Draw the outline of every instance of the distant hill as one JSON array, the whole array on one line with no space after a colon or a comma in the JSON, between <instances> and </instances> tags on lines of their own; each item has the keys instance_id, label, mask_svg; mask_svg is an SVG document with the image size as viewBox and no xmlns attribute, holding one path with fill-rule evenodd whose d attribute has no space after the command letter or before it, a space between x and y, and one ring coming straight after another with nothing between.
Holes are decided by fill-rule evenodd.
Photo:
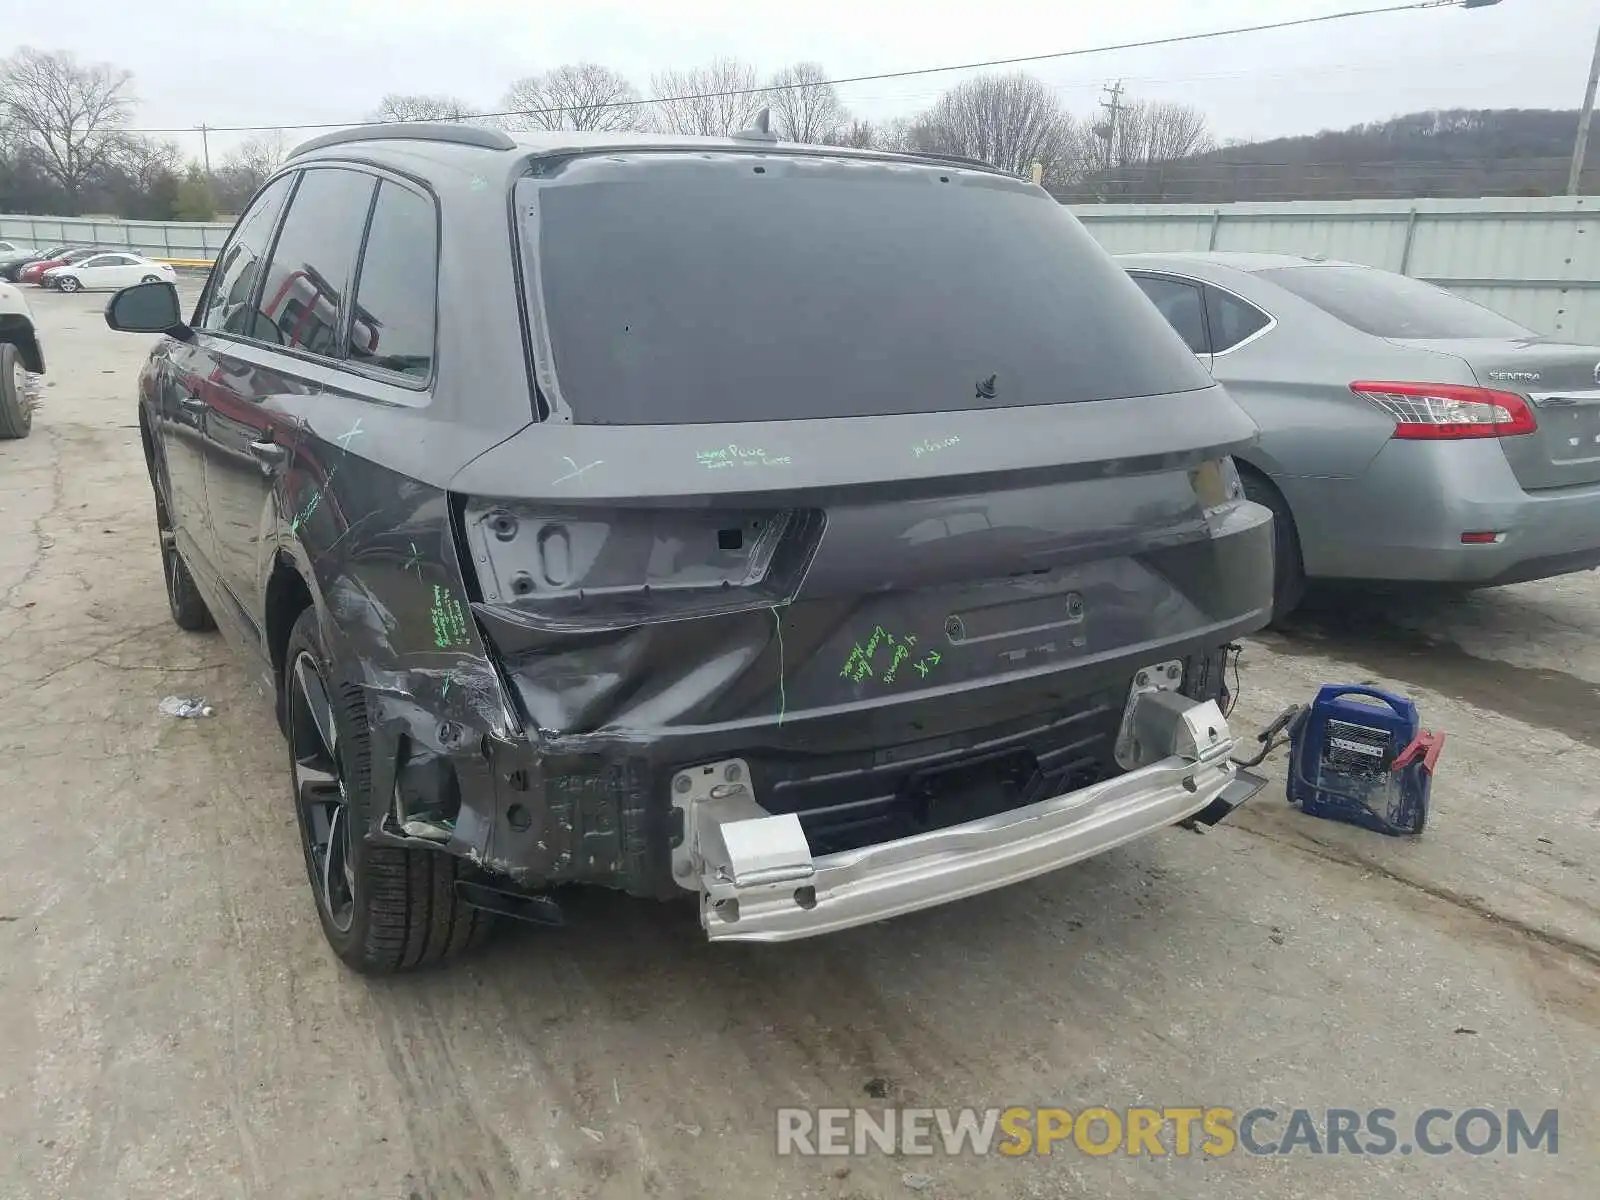
<instances>
[{"instance_id":1,"label":"distant hill","mask_svg":"<svg viewBox=\"0 0 1600 1200\"><path fill-rule=\"evenodd\" d=\"M1067 199L1124 202L1215 202L1317 199L1518 196L1560 195L1565 192L1578 110L1487 109L1420 112L1337 131L1226 146L1208 153L1162 163L1121 166L1087 176ZM1583 181L1587 193L1600 192L1600 134L1597 130Z\"/></svg>"}]
</instances>

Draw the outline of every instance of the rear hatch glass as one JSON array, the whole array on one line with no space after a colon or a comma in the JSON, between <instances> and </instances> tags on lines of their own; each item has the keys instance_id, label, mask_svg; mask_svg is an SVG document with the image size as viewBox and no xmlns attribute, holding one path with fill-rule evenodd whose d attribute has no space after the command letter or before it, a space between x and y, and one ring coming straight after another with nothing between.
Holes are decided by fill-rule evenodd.
<instances>
[{"instance_id":1,"label":"rear hatch glass","mask_svg":"<svg viewBox=\"0 0 1600 1200\"><path fill-rule=\"evenodd\" d=\"M1421 280L1361 266L1311 265L1269 269L1258 272L1259 276L1306 300L1355 329L1378 337L1405 339L1480 338L1518 338L1531 336L1531 331L1489 309Z\"/></svg>"},{"instance_id":2,"label":"rear hatch glass","mask_svg":"<svg viewBox=\"0 0 1600 1200\"><path fill-rule=\"evenodd\" d=\"M1212 380L1126 275L1062 206L1019 180L955 168L780 154L654 152L577 158L523 188L536 291L561 397L581 424L679 424L881 415L1055 404L1187 391L1208 387Z\"/></svg>"}]
</instances>

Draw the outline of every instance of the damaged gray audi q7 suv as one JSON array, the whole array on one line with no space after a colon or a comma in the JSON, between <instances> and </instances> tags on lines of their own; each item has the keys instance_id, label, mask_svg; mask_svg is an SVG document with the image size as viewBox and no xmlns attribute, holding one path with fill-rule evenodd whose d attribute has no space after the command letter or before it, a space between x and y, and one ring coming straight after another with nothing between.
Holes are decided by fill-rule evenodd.
<instances>
[{"instance_id":1,"label":"damaged gray audi q7 suv","mask_svg":"<svg viewBox=\"0 0 1600 1200\"><path fill-rule=\"evenodd\" d=\"M763 128L722 140L390 124L328 134L303 145L247 206L187 321L169 283L125 288L106 308L112 328L163 334L139 377L139 413L173 618L184 629L220 628L256 655L276 694L312 891L330 944L354 968L392 972L448 957L479 940L494 914L556 919L560 884L598 884L647 898L694 894L709 938L780 941L871 922L1021 880L1216 809L1234 776L1221 665L1229 640L1264 625L1271 605L1271 515L1243 498L1229 455L1256 432L1136 286L1043 189L978 163L776 143Z\"/></svg>"}]
</instances>

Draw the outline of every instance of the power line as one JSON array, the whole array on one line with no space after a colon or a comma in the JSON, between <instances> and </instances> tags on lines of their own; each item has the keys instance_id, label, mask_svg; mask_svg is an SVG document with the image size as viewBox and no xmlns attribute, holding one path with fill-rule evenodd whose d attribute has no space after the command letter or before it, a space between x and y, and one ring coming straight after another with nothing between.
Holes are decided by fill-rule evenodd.
<instances>
[{"instance_id":1,"label":"power line","mask_svg":"<svg viewBox=\"0 0 1600 1200\"><path fill-rule=\"evenodd\" d=\"M1054 52L853 76L805 84L778 84L685 95L604 102L591 105L509 110L476 114L475 120L558 114L576 106L588 111L768 94L813 86L841 86L971 70L1013 66L1038 62L1182 44L1322 24L1355 18L1446 7L1461 7L1461 0L1417 0L1376 8L1346 10L1314 16ZM380 125L398 122L359 120L339 122L224 126L209 126L211 132L240 133L342 129L357 125ZM190 133L194 127L130 129L126 132L145 134ZM428 118L428 120L455 121L462 118Z\"/></svg>"},{"instance_id":2,"label":"power line","mask_svg":"<svg viewBox=\"0 0 1600 1200\"><path fill-rule=\"evenodd\" d=\"M1330 159L1308 160L1286 159L1234 160L1213 157L1214 152L1203 156L1121 162L1115 163L1107 170L1126 172L1167 170L1185 173L1210 171L1228 174L1258 170L1292 169L1319 172L1359 172L1365 174L1387 171L1443 171L1507 173L1528 170L1567 170L1567 156L1533 155L1529 156L1467 155L1451 159Z\"/></svg>"}]
</instances>

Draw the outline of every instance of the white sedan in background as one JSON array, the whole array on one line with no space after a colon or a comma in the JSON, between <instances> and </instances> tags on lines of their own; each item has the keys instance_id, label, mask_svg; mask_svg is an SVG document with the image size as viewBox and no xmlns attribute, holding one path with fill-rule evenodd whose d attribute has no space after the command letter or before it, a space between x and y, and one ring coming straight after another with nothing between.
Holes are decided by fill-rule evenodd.
<instances>
[{"instance_id":1,"label":"white sedan in background","mask_svg":"<svg viewBox=\"0 0 1600 1200\"><path fill-rule=\"evenodd\" d=\"M66 292L85 290L114 290L142 282L176 282L176 272L171 265L126 252L108 252L87 258L75 263L46 271L41 280L43 286Z\"/></svg>"}]
</instances>

